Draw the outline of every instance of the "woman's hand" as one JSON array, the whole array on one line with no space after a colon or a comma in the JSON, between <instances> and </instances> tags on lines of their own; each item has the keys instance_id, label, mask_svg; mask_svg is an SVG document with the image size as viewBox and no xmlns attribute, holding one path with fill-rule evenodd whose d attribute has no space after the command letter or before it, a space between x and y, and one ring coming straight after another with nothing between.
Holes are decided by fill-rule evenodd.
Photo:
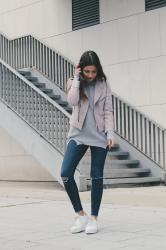
<instances>
[{"instance_id":1,"label":"woman's hand","mask_svg":"<svg viewBox=\"0 0 166 250\"><path fill-rule=\"evenodd\" d=\"M108 149L110 150L111 148L115 143L115 141L111 139L108 139L107 142Z\"/></svg>"},{"instance_id":2,"label":"woman's hand","mask_svg":"<svg viewBox=\"0 0 166 250\"><path fill-rule=\"evenodd\" d=\"M80 77L79 76L81 72L81 69L79 65L78 64L75 68L74 74L76 77Z\"/></svg>"}]
</instances>

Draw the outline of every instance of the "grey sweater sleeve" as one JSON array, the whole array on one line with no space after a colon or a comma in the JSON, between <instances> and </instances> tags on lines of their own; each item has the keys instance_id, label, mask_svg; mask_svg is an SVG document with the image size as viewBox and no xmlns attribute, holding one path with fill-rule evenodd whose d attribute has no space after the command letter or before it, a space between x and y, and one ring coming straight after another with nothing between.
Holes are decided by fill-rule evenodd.
<instances>
[{"instance_id":1,"label":"grey sweater sleeve","mask_svg":"<svg viewBox=\"0 0 166 250\"><path fill-rule=\"evenodd\" d=\"M107 140L111 140L109 139L114 140L114 131L113 130L109 130L108 132L107 130Z\"/></svg>"}]
</instances>

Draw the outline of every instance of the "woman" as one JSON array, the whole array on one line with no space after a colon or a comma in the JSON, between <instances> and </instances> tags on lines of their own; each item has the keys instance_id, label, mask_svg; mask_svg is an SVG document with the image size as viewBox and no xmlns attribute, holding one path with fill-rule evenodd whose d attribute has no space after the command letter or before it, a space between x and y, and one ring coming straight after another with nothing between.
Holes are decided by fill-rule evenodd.
<instances>
[{"instance_id":1,"label":"woman","mask_svg":"<svg viewBox=\"0 0 166 250\"><path fill-rule=\"evenodd\" d=\"M96 53L92 51L85 51L81 57L79 63L75 69L74 77L69 79L67 83L67 94L68 102L74 107L70 121L70 129L68 134L67 147L63 161L61 171L61 177L63 181L65 189L70 199L74 209L78 216L77 217L74 224L71 229L72 234L84 231L88 234L93 233L97 233L98 229L97 220L98 215L103 192L103 172L105 160L107 153L111 148L114 143L113 132L114 126L113 119L112 98L110 86L108 84L99 59ZM78 189L74 177L74 172L79 162L87 150L90 146L91 154L91 178L92 182L91 195L91 217L89 218L84 210L83 210L79 195Z\"/></svg>"}]
</instances>

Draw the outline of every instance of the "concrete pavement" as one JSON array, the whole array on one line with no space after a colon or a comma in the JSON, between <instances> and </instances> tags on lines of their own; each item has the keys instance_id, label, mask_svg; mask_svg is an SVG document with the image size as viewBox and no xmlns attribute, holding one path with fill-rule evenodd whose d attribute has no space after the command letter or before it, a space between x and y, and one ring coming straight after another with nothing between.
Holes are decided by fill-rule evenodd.
<instances>
[{"instance_id":1,"label":"concrete pavement","mask_svg":"<svg viewBox=\"0 0 166 250\"><path fill-rule=\"evenodd\" d=\"M0 250L19 250L23 249L36 250L90 250L94 249L111 250L118 249L131 250L166 250L166 187L148 187L104 190L103 198L98 221L99 225L99 232L94 235L87 235L83 233L72 235L70 232L70 228L74 220L75 215L71 205L65 192L60 188L55 187L55 183L22 183L0 182ZM90 192L80 193L84 208L89 214L90 210Z\"/></svg>"}]
</instances>

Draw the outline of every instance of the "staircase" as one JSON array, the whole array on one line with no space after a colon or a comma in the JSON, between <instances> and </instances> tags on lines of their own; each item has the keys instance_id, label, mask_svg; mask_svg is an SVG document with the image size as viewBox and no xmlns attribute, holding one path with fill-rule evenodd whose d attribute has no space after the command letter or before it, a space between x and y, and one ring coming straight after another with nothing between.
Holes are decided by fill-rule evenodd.
<instances>
[{"instance_id":1,"label":"staircase","mask_svg":"<svg viewBox=\"0 0 166 250\"><path fill-rule=\"evenodd\" d=\"M147 167L148 168L143 168L141 165L139 160L131 159L130 158L129 152L121 150L119 145L115 144L112 148L110 152L109 151L105 162L104 175L104 187L106 188L115 187L148 186L155 185L159 185L161 182L161 178L152 176L151 169ZM83 164L82 168L84 169L84 174L86 179L87 185L87 189L90 189L91 186L90 169L89 165L90 161L90 153L87 153L86 157L82 164Z\"/></svg>"},{"instance_id":2,"label":"staircase","mask_svg":"<svg viewBox=\"0 0 166 250\"><path fill-rule=\"evenodd\" d=\"M119 144L117 144L112 147L111 152L108 153L105 164L104 175L104 187L107 188L111 187L134 186L157 185L161 183L161 178L152 176L151 169L142 167L139 160L134 159L130 159L130 154L126 151L122 151ZM37 77L32 77L30 71L22 70L17 71L23 75L26 79L30 81L43 92L45 93L58 104L63 108L70 113L72 112L72 109L66 100L62 100L62 96L57 94L53 93L53 89L47 87L45 83L40 83ZM83 175L86 180L87 185L87 189L90 189L91 184L90 173L90 153L88 152L85 156L82 161L82 167L80 171L81 175ZM54 96L58 96L58 98L54 98Z\"/></svg>"},{"instance_id":3,"label":"staircase","mask_svg":"<svg viewBox=\"0 0 166 250\"><path fill-rule=\"evenodd\" d=\"M54 154L60 154L62 160L65 150L67 132L69 128L69 119L72 112L72 108L67 102L65 93L66 89L66 80L72 74L74 66L70 61L40 42L31 36L24 37L11 41L1 35L0 38L0 55L2 59L0 61L0 100L12 110L18 116L22 119L34 130L39 134L41 138L53 148ZM104 173L104 188L128 186L159 185L165 178L165 143L166 141L165 130L132 107L123 100L113 93L113 103L116 131L115 135L117 143L108 154L106 159ZM91 185L90 170L90 155L89 150L77 168L76 177L80 191L89 189ZM49 171L61 182L58 175L59 168L54 170L56 174L48 168ZM12 43L17 45L15 48ZM3 52L6 47L6 53ZM25 56L27 52L27 61ZM19 44L20 50L18 48Z\"/></svg>"},{"instance_id":4,"label":"staircase","mask_svg":"<svg viewBox=\"0 0 166 250\"><path fill-rule=\"evenodd\" d=\"M46 83L40 82L37 77L35 77L31 76L31 72L29 71L21 70L17 71L29 81L33 83L38 89L44 93L53 100L59 105L63 108L68 112L71 114L72 112L72 108L66 100L63 100L61 95L59 94L55 94L53 91L53 89L46 87Z\"/></svg>"}]
</instances>

